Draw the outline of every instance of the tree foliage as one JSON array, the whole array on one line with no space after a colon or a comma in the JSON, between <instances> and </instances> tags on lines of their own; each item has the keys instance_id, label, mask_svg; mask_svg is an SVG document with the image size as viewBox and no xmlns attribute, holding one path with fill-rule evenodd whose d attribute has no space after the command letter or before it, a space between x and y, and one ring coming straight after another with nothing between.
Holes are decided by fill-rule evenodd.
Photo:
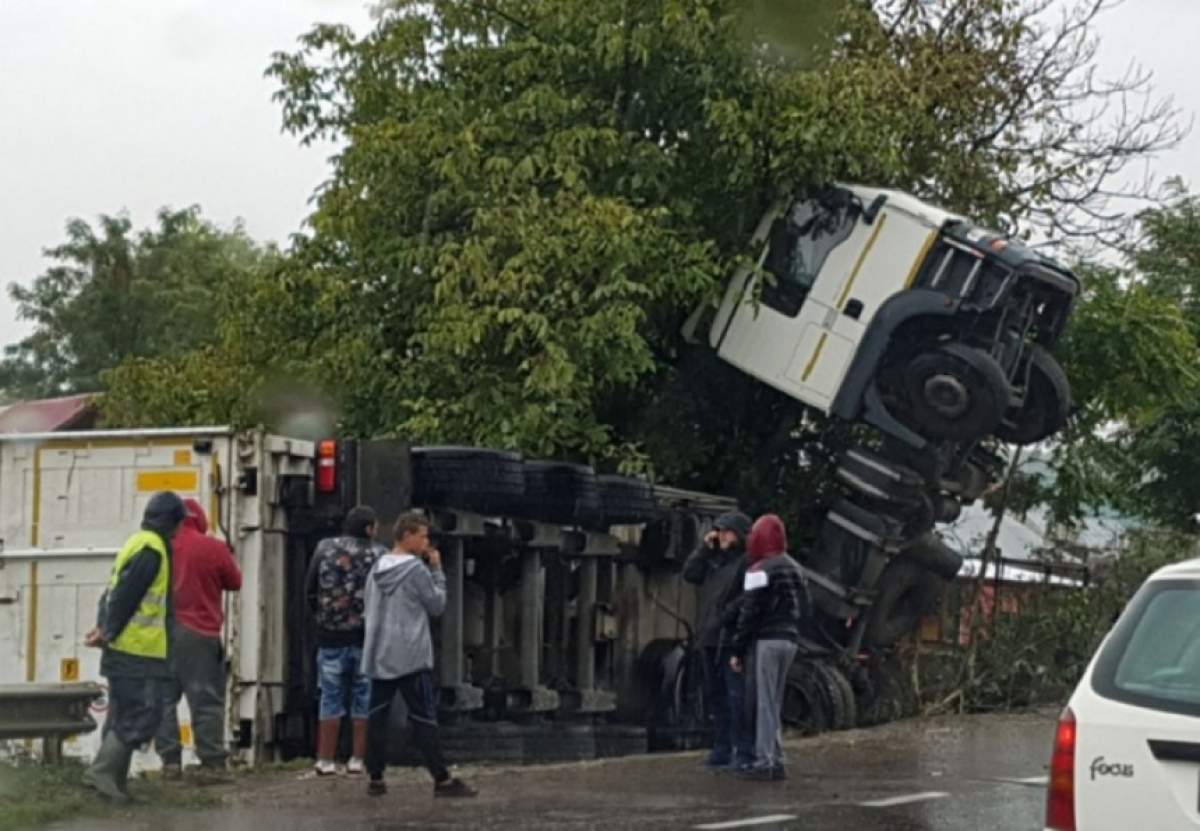
<instances>
[{"instance_id":1,"label":"tree foliage","mask_svg":"<svg viewBox=\"0 0 1200 831\"><path fill-rule=\"evenodd\" d=\"M1081 3L1061 20L1048 14L1046 0L971 0L948 7L897 0L760 4L729 0L426 0L396 0L379 8L376 26L361 37L340 26L318 26L270 63L285 126L303 142L329 138L344 143L295 252L242 296L212 350L188 358L206 416L249 417L218 369L227 364L244 396L280 377L323 389L335 399L343 426L351 432L402 435L416 442L472 443L582 458L605 466L651 467L675 482L751 495L750 504L814 511L812 480L846 428L828 425L764 386L683 348L678 327L697 303L711 302L766 205L793 188L842 178L902 187L1014 232L1031 221L1061 236L1130 159L1171 140L1170 112L1155 103L1102 130L1089 105L1118 104L1142 88L1136 83L1106 87L1092 81L1090 24L1103 3ZM195 420L197 401L153 396L170 376L170 365L144 359L113 374L109 417L122 422Z\"/></svg>"},{"instance_id":2,"label":"tree foliage","mask_svg":"<svg viewBox=\"0 0 1200 831\"><path fill-rule=\"evenodd\" d=\"M160 210L156 228L135 232L127 215L100 215L95 227L81 219L71 219L66 226L66 241L44 252L54 263L28 287L15 284L9 288L20 318L34 322L34 333L7 348L0 364L0 389L14 397L33 397L100 390L102 372L130 359L180 356L213 338L217 319L216 297L260 264L265 253L238 227L225 232L203 219L197 207L182 210Z\"/></svg>"},{"instance_id":3,"label":"tree foliage","mask_svg":"<svg viewBox=\"0 0 1200 831\"><path fill-rule=\"evenodd\" d=\"M1200 410L1195 403L1200 392L1200 308L1195 299L1200 286L1200 254L1195 235L1200 229L1200 201L1181 192L1169 203L1140 215L1141 236L1120 266L1092 266L1079 269L1085 289L1060 353L1071 381L1077 411L1069 427L1050 450L1051 477L1024 489L1016 508L1032 503L1048 503L1055 519L1069 526L1096 509L1107 508L1185 530L1200 507L1200 480L1194 473L1200 460L1195 453Z\"/></svg>"}]
</instances>

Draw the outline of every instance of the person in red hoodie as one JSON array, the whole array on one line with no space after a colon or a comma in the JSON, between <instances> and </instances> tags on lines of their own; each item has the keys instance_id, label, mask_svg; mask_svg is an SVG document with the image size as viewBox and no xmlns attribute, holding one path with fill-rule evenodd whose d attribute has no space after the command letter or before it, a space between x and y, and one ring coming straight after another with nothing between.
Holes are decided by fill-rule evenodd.
<instances>
[{"instance_id":1,"label":"person in red hoodie","mask_svg":"<svg viewBox=\"0 0 1200 831\"><path fill-rule=\"evenodd\" d=\"M182 776L182 748L176 710L181 696L186 696L191 716L196 750L203 774L217 778L225 767L227 754L224 740L225 658L220 636L223 619L223 592L240 590L242 575L231 550L223 541L207 535L208 519L202 506L194 499L185 499L187 514L181 529L173 541L173 565L172 596L174 623L170 630L172 683L165 685L164 716L155 737L155 748L162 761L165 778L173 779Z\"/></svg>"},{"instance_id":2,"label":"person in red hoodie","mask_svg":"<svg viewBox=\"0 0 1200 831\"><path fill-rule=\"evenodd\" d=\"M747 543L749 565L745 573L742 597L739 601L736 626L732 639L730 665L735 672L742 672L752 657L756 695L755 764L738 774L745 778L763 780L782 780L786 778L781 729L781 714L788 673L796 653L802 619L811 614L812 603L806 580L798 564L787 552L787 538L783 521L776 514L765 514L754 522Z\"/></svg>"}]
</instances>

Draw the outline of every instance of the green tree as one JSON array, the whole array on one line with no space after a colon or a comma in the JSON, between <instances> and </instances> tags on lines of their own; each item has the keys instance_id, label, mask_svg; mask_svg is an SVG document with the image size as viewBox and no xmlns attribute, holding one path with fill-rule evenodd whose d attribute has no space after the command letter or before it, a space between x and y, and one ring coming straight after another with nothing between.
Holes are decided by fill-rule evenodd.
<instances>
[{"instance_id":1,"label":"green tree","mask_svg":"<svg viewBox=\"0 0 1200 831\"><path fill-rule=\"evenodd\" d=\"M1200 254L1195 235L1200 229L1199 199L1179 193L1171 203L1140 214L1140 237L1120 266L1085 265L1077 269L1085 288L1060 351L1071 382L1076 415L1049 450L1050 478L1039 472L1021 485L1012 506L1019 510L1035 503L1048 505L1055 520L1070 527L1095 510L1114 509L1154 523L1185 530L1192 527L1192 517L1200 508L1200 482L1196 439L1200 434L1200 408L1195 403L1200 392L1200 309L1195 295L1200 286Z\"/></svg>"},{"instance_id":2,"label":"green tree","mask_svg":"<svg viewBox=\"0 0 1200 831\"><path fill-rule=\"evenodd\" d=\"M1175 528L1194 529L1193 517L1200 509L1200 377L1200 307L1200 198L1180 191L1170 204L1146 212L1140 217L1143 236L1132 257L1138 285L1154 295L1170 315L1164 311L1162 329L1178 329L1181 321L1191 335L1192 349L1162 345L1169 358L1141 367L1168 397L1145 401L1139 417L1129 420L1113 438L1117 456L1126 462L1117 481L1127 509ZM1174 341L1184 344L1183 334L1176 331Z\"/></svg>"},{"instance_id":3,"label":"green tree","mask_svg":"<svg viewBox=\"0 0 1200 831\"><path fill-rule=\"evenodd\" d=\"M15 284L8 289L18 308L18 317L34 322L33 334L6 348L0 367L0 389L17 398L100 390L102 372L128 359L167 356L174 358L214 338L217 316L215 299L260 265L266 253L249 239L240 226L225 232L203 219L197 207L159 211L156 228L135 232L127 215L100 216L96 227L81 219L71 219L66 226L66 241L44 252L54 263L27 287Z\"/></svg>"},{"instance_id":4,"label":"green tree","mask_svg":"<svg viewBox=\"0 0 1200 831\"><path fill-rule=\"evenodd\" d=\"M286 128L305 142L328 138L344 142L301 244L288 263L248 292L207 360L242 364L264 347L272 350L261 373L313 382L336 398L343 425L352 432L401 434L417 442L463 442L584 458L603 465L652 466L676 482L749 494L760 505L812 504L811 481L845 427L831 427L762 385L683 349L678 327L697 303L708 302L740 256L765 205L795 187L842 178L907 188L1017 233L1030 222L1066 237L1126 162L1174 138L1167 109L1138 110L1104 134L1089 115L1143 88L1137 77L1107 88L1090 84L1091 23L1103 3L1079 3L1062 22L1048 23L1044 2L969 0L938 12L931 3L855 1L760 4L729 0L491 0L399 0L380 6L375 27L360 38L341 26L318 26L271 63ZM123 421L194 418L186 409L138 408L147 386L125 384L123 370L113 374L113 409ZM148 363L137 378L168 377Z\"/></svg>"}]
</instances>

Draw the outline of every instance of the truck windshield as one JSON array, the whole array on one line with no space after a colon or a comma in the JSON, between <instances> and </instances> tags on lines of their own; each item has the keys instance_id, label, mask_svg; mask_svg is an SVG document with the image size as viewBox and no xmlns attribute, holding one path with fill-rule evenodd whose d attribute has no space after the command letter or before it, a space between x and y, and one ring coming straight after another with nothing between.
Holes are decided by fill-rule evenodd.
<instances>
[{"instance_id":1,"label":"truck windshield","mask_svg":"<svg viewBox=\"0 0 1200 831\"><path fill-rule=\"evenodd\" d=\"M764 282L761 301L775 310L790 317L796 316L830 252L845 240L853 230L858 213L857 205L850 199L826 200L804 199L795 201L784 214L777 219L771 228L764 268L773 278Z\"/></svg>"}]
</instances>

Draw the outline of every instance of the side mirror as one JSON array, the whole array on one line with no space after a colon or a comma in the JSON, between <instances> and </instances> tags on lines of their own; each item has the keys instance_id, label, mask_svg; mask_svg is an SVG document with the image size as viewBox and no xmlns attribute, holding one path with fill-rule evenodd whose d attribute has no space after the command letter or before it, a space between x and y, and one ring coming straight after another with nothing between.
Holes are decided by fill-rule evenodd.
<instances>
[{"instance_id":1,"label":"side mirror","mask_svg":"<svg viewBox=\"0 0 1200 831\"><path fill-rule=\"evenodd\" d=\"M887 200L886 194L880 194L864 210L862 215L864 222L868 225L872 225Z\"/></svg>"}]
</instances>

